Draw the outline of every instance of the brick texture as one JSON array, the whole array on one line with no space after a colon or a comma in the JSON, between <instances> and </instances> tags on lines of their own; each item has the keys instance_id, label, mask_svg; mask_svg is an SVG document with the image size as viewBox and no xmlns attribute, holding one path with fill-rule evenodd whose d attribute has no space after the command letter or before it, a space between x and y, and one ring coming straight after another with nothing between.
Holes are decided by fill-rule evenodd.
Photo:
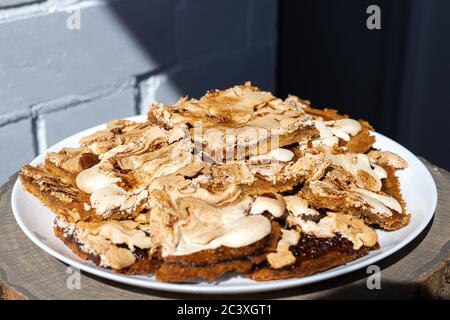
<instances>
[{"instance_id":1,"label":"brick texture","mask_svg":"<svg viewBox=\"0 0 450 320\"><path fill-rule=\"evenodd\" d=\"M0 127L0 161L1 165L0 176L0 182L5 181L8 177L22 166L30 161L34 158L34 154L33 139L31 122L30 118L12 123L6 126Z\"/></svg>"},{"instance_id":2,"label":"brick texture","mask_svg":"<svg viewBox=\"0 0 450 320\"><path fill-rule=\"evenodd\" d=\"M24 5L31 4L39 2L42 2L42 0L0 0L0 8L8 8L20 6Z\"/></svg>"},{"instance_id":3,"label":"brick texture","mask_svg":"<svg viewBox=\"0 0 450 320\"><path fill-rule=\"evenodd\" d=\"M93 126L101 124L114 119L118 119L128 117L134 115L134 93L132 89L128 89L111 95L107 97L96 100L66 109L49 113L43 115L47 140L47 145L50 146L63 139L71 135ZM80 121L73 121L75 119Z\"/></svg>"},{"instance_id":4,"label":"brick texture","mask_svg":"<svg viewBox=\"0 0 450 320\"><path fill-rule=\"evenodd\" d=\"M126 1L114 1L108 4L85 8L80 11L80 30L72 30L65 26L70 13L61 12L8 23L0 24L0 42L2 46L0 53L0 82L4 88L0 92L0 114L12 108L25 108L34 103L47 100L74 93L82 93L120 78L155 70L175 58L175 49L173 33L174 8L172 0L138 0L131 5Z\"/></svg>"}]
</instances>

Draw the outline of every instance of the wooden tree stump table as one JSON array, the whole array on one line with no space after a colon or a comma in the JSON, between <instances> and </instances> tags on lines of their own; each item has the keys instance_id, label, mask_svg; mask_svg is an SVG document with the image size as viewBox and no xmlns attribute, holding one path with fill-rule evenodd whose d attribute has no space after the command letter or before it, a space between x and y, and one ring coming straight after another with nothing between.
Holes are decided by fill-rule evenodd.
<instances>
[{"instance_id":1,"label":"wooden tree stump table","mask_svg":"<svg viewBox=\"0 0 450 320\"><path fill-rule=\"evenodd\" d=\"M395 254L377 263L381 270L381 289L368 290L367 281L369 274L364 269L322 282L290 289L264 293L239 295L218 295L214 298L242 298L265 299L281 298L292 299L335 299L354 298L365 299L388 298L429 298L450 299L450 173L433 165L422 159L432 174L438 189L438 204L434 218L425 230L411 243ZM212 299L211 295L196 295L164 292L133 287L106 280L83 272L80 278L80 289L68 289L67 282L69 277L68 266L40 249L30 241L20 229L13 216L10 201L12 188L18 174L14 174L0 190L0 299L163 299L170 298L181 299L185 298Z\"/></svg>"}]
</instances>

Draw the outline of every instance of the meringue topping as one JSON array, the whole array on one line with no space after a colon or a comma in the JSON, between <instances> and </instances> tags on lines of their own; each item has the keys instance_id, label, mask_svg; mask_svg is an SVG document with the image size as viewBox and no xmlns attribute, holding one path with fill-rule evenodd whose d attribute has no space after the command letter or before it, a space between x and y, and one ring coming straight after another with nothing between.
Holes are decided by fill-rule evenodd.
<instances>
[{"instance_id":1,"label":"meringue topping","mask_svg":"<svg viewBox=\"0 0 450 320\"><path fill-rule=\"evenodd\" d=\"M120 177L116 175L116 173L112 171L112 166L108 163L100 163L92 167L82 171L77 175L76 180L77 187L84 192L91 194L96 191L108 186L118 183L122 181Z\"/></svg>"},{"instance_id":2,"label":"meringue topping","mask_svg":"<svg viewBox=\"0 0 450 320\"><path fill-rule=\"evenodd\" d=\"M151 222L152 234L162 245L162 255L184 255L207 249L213 249L223 246L235 248L251 244L267 236L271 231L271 225L269 219L261 215L249 215L249 211L253 201L250 197L246 197L236 202L220 207L215 206L199 199L183 197L176 199L166 200L176 204L176 211L180 213L176 221L172 221L170 225L165 225L165 221L169 222L168 208L161 210L164 206L168 206L169 202L154 202L154 208L151 213ZM157 195L152 200L158 200Z\"/></svg>"},{"instance_id":3,"label":"meringue topping","mask_svg":"<svg viewBox=\"0 0 450 320\"><path fill-rule=\"evenodd\" d=\"M323 238L328 238L333 237L337 234L339 234L353 243L353 248L356 250L363 246L372 247L377 243L378 239L376 232L372 229L365 225L363 221L346 214L334 212L328 212L326 217L322 218L319 222L310 221L306 221L298 217L294 217L288 220L291 224L299 226L302 232L315 235L316 237Z\"/></svg>"},{"instance_id":4,"label":"meringue topping","mask_svg":"<svg viewBox=\"0 0 450 320\"><path fill-rule=\"evenodd\" d=\"M331 161L335 165L341 166L345 170L351 173L356 179L358 187L374 191L380 191L382 186L381 179L384 179L388 176L385 170L377 165L371 164L367 155L363 154L354 154L350 153L342 154L333 154L329 149L325 149L325 159Z\"/></svg>"},{"instance_id":5,"label":"meringue topping","mask_svg":"<svg viewBox=\"0 0 450 320\"><path fill-rule=\"evenodd\" d=\"M355 188L354 191L360 195L362 199L368 202L370 206L374 209L375 213L384 214L388 216L392 216L392 212L388 208L392 209L398 212L398 213L402 213L402 208L400 204L397 200L390 196L377 193L373 192L363 189L359 188Z\"/></svg>"},{"instance_id":6,"label":"meringue topping","mask_svg":"<svg viewBox=\"0 0 450 320\"><path fill-rule=\"evenodd\" d=\"M281 148L277 148L265 154L250 157L249 161L252 162L269 162L276 161L287 162L291 161L294 157L294 153L290 150Z\"/></svg>"},{"instance_id":7,"label":"meringue topping","mask_svg":"<svg viewBox=\"0 0 450 320\"><path fill-rule=\"evenodd\" d=\"M348 142L352 136L356 135L362 130L362 126L358 121L351 119L346 118L335 120L325 121L318 119L313 121L315 126L318 130L320 134L320 137L316 139L313 139L313 146L317 146L322 145L330 147L339 143L339 139L341 139Z\"/></svg>"},{"instance_id":8,"label":"meringue topping","mask_svg":"<svg viewBox=\"0 0 450 320\"><path fill-rule=\"evenodd\" d=\"M314 216L319 215L319 212L311 208L308 208L308 204L306 200L301 198L297 195L295 196L286 196L285 195L284 200L286 203L286 207L291 214L296 217L302 216L303 215L310 216Z\"/></svg>"},{"instance_id":9,"label":"meringue topping","mask_svg":"<svg viewBox=\"0 0 450 320\"><path fill-rule=\"evenodd\" d=\"M274 198L269 197L265 196L258 196L255 200L251 208L250 214L261 214L266 211L270 212L273 216L278 218L282 216L285 212L286 204L282 196L278 194L274 194Z\"/></svg>"},{"instance_id":10,"label":"meringue topping","mask_svg":"<svg viewBox=\"0 0 450 320\"><path fill-rule=\"evenodd\" d=\"M289 230L281 229L282 235L281 239L277 245L277 251L274 253L270 253L267 255L267 259L270 264L273 268L278 269L294 263L296 259L293 253L289 250L290 246L296 246L300 238L300 234L295 230Z\"/></svg>"}]
</instances>

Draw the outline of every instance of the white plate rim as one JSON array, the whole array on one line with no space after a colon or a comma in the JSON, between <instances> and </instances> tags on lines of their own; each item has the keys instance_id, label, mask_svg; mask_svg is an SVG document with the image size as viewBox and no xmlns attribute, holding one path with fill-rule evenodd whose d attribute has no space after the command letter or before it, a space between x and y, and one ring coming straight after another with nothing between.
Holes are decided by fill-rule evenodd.
<instances>
[{"instance_id":1,"label":"white plate rim","mask_svg":"<svg viewBox=\"0 0 450 320\"><path fill-rule=\"evenodd\" d=\"M17 197L22 187L19 179L17 179L12 190L11 201L13 214L20 228L33 243L43 250L59 260L71 266L96 276L129 285L151 289L172 292L202 294L233 294L252 293L270 291L284 289L301 286L337 277L346 274L373 264L389 256L398 251L415 239L428 226L434 215L437 204L437 189L433 178L426 166L413 154L407 149L398 143L379 133L373 132L377 139L385 139L410 156L416 159L419 166L425 175L424 178L430 181L433 188L429 191L432 195L432 201L426 217L419 227L414 230L394 246L362 261L354 260L353 264L340 266L326 271L302 278L298 278L263 282L257 282L253 285L232 285L222 286L218 285L202 286L195 284L179 284L160 282L154 280L138 278L111 272L105 269L101 269L65 256L54 250L41 241L26 225L21 217L19 208L17 206ZM62 140L49 148L42 154L38 155L30 164L35 164L50 150L61 147L64 142L75 136L87 135L91 132L104 128L105 123L82 131L67 138ZM126 120L141 121L145 119L143 115L126 118Z\"/></svg>"}]
</instances>

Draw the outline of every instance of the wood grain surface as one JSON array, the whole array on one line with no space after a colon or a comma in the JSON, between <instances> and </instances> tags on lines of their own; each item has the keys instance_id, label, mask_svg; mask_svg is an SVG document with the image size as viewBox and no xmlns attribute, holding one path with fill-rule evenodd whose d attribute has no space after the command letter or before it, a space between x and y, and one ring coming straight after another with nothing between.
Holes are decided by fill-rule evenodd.
<instances>
[{"instance_id":1,"label":"wood grain surface","mask_svg":"<svg viewBox=\"0 0 450 320\"><path fill-rule=\"evenodd\" d=\"M367 284L368 274L366 268L327 281L290 289L264 293L233 295L217 295L216 298L239 298L270 299L278 298L293 299L338 299L353 298L366 299L389 298L401 299L416 298L427 298L450 299L450 173L422 159L432 174L438 188L438 204L434 219L416 239L397 253L377 263L381 270L381 289L368 289ZM71 288L71 274L68 266L41 250L28 239L16 223L12 213L10 201L12 187L17 177L15 173L0 190L0 299L159 299L176 298L211 299L211 295L199 295L172 293L138 288L113 282L85 273L80 274L80 289Z\"/></svg>"}]
</instances>

